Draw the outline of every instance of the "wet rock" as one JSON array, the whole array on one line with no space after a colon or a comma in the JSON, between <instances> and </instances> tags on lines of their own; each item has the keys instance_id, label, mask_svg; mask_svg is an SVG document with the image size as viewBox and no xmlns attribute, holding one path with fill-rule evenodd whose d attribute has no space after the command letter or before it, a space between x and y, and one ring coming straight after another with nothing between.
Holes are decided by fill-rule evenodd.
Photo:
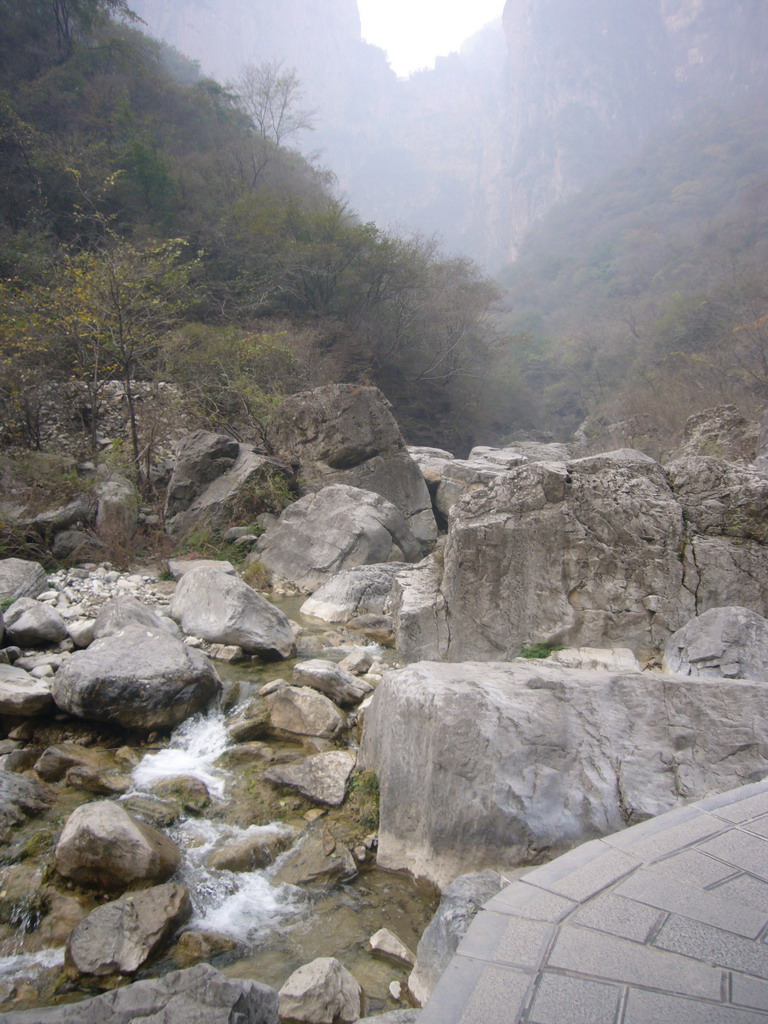
<instances>
[{"instance_id":1,"label":"wet rock","mask_svg":"<svg viewBox=\"0 0 768 1024\"><path fill-rule=\"evenodd\" d=\"M124 594L107 601L101 608L94 622L93 633L94 640L116 634L126 627L133 625L166 632L178 637L179 631L175 623L169 618L144 605L130 594Z\"/></svg>"},{"instance_id":2,"label":"wet rock","mask_svg":"<svg viewBox=\"0 0 768 1024\"><path fill-rule=\"evenodd\" d=\"M220 693L221 683L207 658L168 634L138 626L128 626L117 634L97 640L85 650L73 654L54 677L53 696L58 707L76 717L111 723L146 731L171 728L207 706Z\"/></svg>"},{"instance_id":3,"label":"wet rock","mask_svg":"<svg viewBox=\"0 0 768 1024\"><path fill-rule=\"evenodd\" d=\"M355 766L356 758L354 754L343 751L330 751L313 755L296 764L270 767L264 774L264 778L273 783L296 788L305 796L314 802L339 807L345 799L348 779Z\"/></svg>"},{"instance_id":4,"label":"wet rock","mask_svg":"<svg viewBox=\"0 0 768 1024\"><path fill-rule=\"evenodd\" d=\"M314 690L306 687L285 686L264 698L269 709L271 729L280 732L331 739L336 737L346 725L346 718L343 712L328 698Z\"/></svg>"},{"instance_id":5,"label":"wet rock","mask_svg":"<svg viewBox=\"0 0 768 1024\"><path fill-rule=\"evenodd\" d=\"M420 548L399 510L392 503L372 492L340 484L327 487L296 502L283 512L277 524L259 539L256 550L247 560L258 559L271 571L308 593L313 592L332 576L344 569L359 565L397 561L416 561L420 556Z\"/></svg>"},{"instance_id":6,"label":"wet rock","mask_svg":"<svg viewBox=\"0 0 768 1024\"><path fill-rule=\"evenodd\" d=\"M331 623L344 623L362 614L385 614L398 572L406 567L406 563L393 563L357 566L341 571L322 584L302 605L301 613Z\"/></svg>"},{"instance_id":7,"label":"wet rock","mask_svg":"<svg viewBox=\"0 0 768 1024\"><path fill-rule=\"evenodd\" d=\"M226 722L227 730L235 743L242 743L258 739L266 735L270 727L270 709L263 699L254 698L242 705L236 707Z\"/></svg>"},{"instance_id":8,"label":"wet rock","mask_svg":"<svg viewBox=\"0 0 768 1024\"><path fill-rule=\"evenodd\" d=\"M56 782L63 778L69 769L78 766L87 766L98 770L106 767L104 753L74 742L65 742L47 747L35 764L35 770L40 777L48 782Z\"/></svg>"},{"instance_id":9,"label":"wet rock","mask_svg":"<svg viewBox=\"0 0 768 1024\"><path fill-rule=\"evenodd\" d=\"M0 715L28 717L46 714L54 709L50 680L38 679L22 669L14 666L0 664Z\"/></svg>"},{"instance_id":10,"label":"wet rock","mask_svg":"<svg viewBox=\"0 0 768 1024\"><path fill-rule=\"evenodd\" d=\"M664 657L664 670L692 677L743 679L768 681L768 620L745 608L730 606L710 609L688 623L671 637L665 648Z\"/></svg>"},{"instance_id":11,"label":"wet rock","mask_svg":"<svg viewBox=\"0 0 768 1024\"><path fill-rule=\"evenodd\" d=\"M134 795L121 802L122 807L141 820L157 828L163 828L172 825L181 817L182 811L181 805L175 801L162 800L157 797L146 797Z\"/></svg>"},{"instance_id":12,"label":"wet rock","mask_svg":"<svg viewBox=\"0 0 768 1024\"><path fill-rule=\"evenodd\" d=\"M5 630L8 640L22 647L34 647L58 643L67 637L67 628L61 616L51 607L32 598L23 597L16 600L4 613Z\"/></svg>"},{"instance_id":13,"label":"wet rock","mask_svg":"<svg viewBox=\"0 0 768 1024\"><path fill-rule=\"evenodd\" d=\"M66 950L67 962L81 974L96 976L133 973L166 944L176 930L192 916L192 906L188 892L183 886L169 883L134 893L130 893L95 909L76 926L69 938Z\"/></svg>"},{"instance_id":14,"label":"wet rock","mask_svg":"<svg viewBox=\"0 0 768 1024\"><path fill-rule=\"evenodd\" d=\"M353 878L357 873L357 866L351 853L346 847L339 843L326 831L315 830L308 835L305 841L286 854L274 876L274 881L296 885L316 885L329 886L337 882Z\"/></svg>"},{"instance_id":15,"label":"wet rock","mask_svg":"<svg viewBox=\"0 0 768 1024\"><path fill-rule=\"evenodd\" d=\"M416 955L389 929L381 928L370 938L366 948L368 952L403 966L413 967L416 962Z\"/></svg>"},{"instance_id":16,"label":"wet rock","mask_svg":"<svg viewBox=\"0 0 768 1024\"><path fill-rule=\"evenodd\" d=\"M48 810L55 800L55 791L45 784L8 771L0 770L0 842L5 842L9 838L11 827L19 824Z\"/></svg>"},{"instance_id":17,"label":"wet rock","mask_svg":"<svg viewBox=\"0 0 768 1024\"><path fill-rule=\"evenodd\" d=\"M185 574L178 584L170 606L172 616L179 622L185 633L201 637L209 642L237 645L247 652L271 659L293 657L296 649L295 637L288 620L284 614L241 580L213 569L201 568Z\"/></svg>"},{"instance_id":18,"label":"wet rock","mask_svg":"<svg viewBox=\"0 0 768 1024\"><path fill-rule=\"evenodd\" d=\"M28 597L33 598L47 589L48 583L45 571L39 563L17 558L0 559L0 601L15 601L22 597Z\"/></svg>"},{"instance_id":19,"label":"wet rock","mask_svg":"<svg viewBox=\"0 0 768 1024\"><path fill-rule=\"evenodd\" d=\"M173 960L184 968L200 962L209 960L214 956L237 949L238 943L230 937L219 933L190 929L183 932L179 937L172 951Z\"/></svg>"},{"instance_id":20,"label":"wet rock","mask_svg":"<svg viewBox=\"0 0 768 1024\"><path fill-rule=\"evenodd\" d=\"M158 782L152 786L152 793L161 799L177 801L185 810L195 813L199 813L210 804L210 794L204 783L196 777L190 776L176 776Z\"/></svg>"},{"instance_id":21,"label":"wet rock","mask_svg":"<svg viewBox=\"0 0 768 1024\"><path fill-rule=\"evenodd\" d=\"M76 765L66 771L65 778L66 785L99 796L119 796L129 791L133 787L130 777L114 771L96 769L88 765Z\"/></svg>"},{"instance_id":22,"label":"wet rock","mask_svg":"<svg viewBox=\"0 0 768 1024\"><path fill-rule=\"evenodd\" d=\"M269 827L265 827L252 834L246 834L239 838L227 841L212 851L207 860L208 868L237 872L252 871L262 869L273 863L279 854L288 849L297 836L295 830L286 827L277 831Z\"/></svg>"},{"instance_id":23,"label":"wet rock","mask_svg":"<svg viewBox=\"0 0 768 1024\"><path fill-rule=\"evenodd\" d=\"M408 986L415 1001L421 1006L425 1003L456 951L461 940L477 913L488 900L499 892L505 883L503 878L496 871L487 870L457 877L444 891L439 906L418 944L415 969L409 975Z\"/></svg>"},{"instance_id":24,"label":"wet rock","mask_svg":"<svg viewBox=\"0 0 768 1024\"><path fill-rule=\"evenodd\" d=\"M253 981L230 980L206 963L188 969L169 973L162 978L141 981L75 1004L4 1014L3 1024L105 1024L133 1024L140 1020L157 1020L165 1024L278 1024L278 994L272 989Z\"/></svg>"},{"instance_id":25,"label":"wet rock","mask_svg":"<svg viewBox=\"0 0 768 1024\"><path fill-rule=\"evenodd\" d=\"M336 703L342 705L357 704L373 691L371 685L346 671L339 665L331 661L323 659L312 659L297 663L293 670L293 679L297 684L310 687L323 693Z\"/></svg>"},{"instance_id":26,"label":"wet rock","mask_svg":"<svg viewBox=\"0 0 768 1024\"><path fill-rule=\"evenodd\" d=\"M286 1021L313 1024L343 1024L357 1021L364 1010L364 995L358 982L335 958L323 957L301 967L293 972L279 991L279 1010L281 1018Z\"/></svg>"},{"instance_id":27,"label":"wet rock","mask_svg":"<svg viewBox=\"0 0 768 1024\"><path fill-rule=\"evenodd\" d=\"M130 887L166 881L179 866L181 858L178 848L163 834L135 819L119 805L110 801L99 801L78 807L67 819L55 850L54 865L60 875L84 886L106 892L120 891Z\"/></svg>"}]
</instances>

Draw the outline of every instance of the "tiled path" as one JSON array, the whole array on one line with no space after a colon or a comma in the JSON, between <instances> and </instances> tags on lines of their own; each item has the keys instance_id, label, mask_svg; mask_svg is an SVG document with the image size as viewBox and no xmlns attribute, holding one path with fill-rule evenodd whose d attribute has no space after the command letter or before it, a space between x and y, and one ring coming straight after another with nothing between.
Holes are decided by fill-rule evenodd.
<instances>
[{"instance_id":1,"label":"tiled path","mask_svg":"<svg viewBox=\"0 0 768 1024\"><path fill-rule=\"evenodd\" d=\"M418 1020L422 1024L652 1024L768 1024L768 779L671 812L627 830L581 846L509 885L478 914Z\"/></svg>"}]
</instances>

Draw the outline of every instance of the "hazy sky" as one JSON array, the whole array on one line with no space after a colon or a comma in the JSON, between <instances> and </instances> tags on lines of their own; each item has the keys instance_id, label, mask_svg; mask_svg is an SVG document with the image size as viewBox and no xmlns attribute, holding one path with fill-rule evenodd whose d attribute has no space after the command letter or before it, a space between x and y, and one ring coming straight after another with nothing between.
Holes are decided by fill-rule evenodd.
<instances>
[{"instance_id":1,"label":"hazy sky","mask_svg":"<svg viewBox=\"0 0 768 1024\"><path fill-rule=\"evenodd\" d=\"M501 16L505 0L358 0L364 38L387 51L391 65L398 75L405 76L417 69L433 66L435 58L457 50L466 39L489 22Z\"/></svg>"}]
</instances>

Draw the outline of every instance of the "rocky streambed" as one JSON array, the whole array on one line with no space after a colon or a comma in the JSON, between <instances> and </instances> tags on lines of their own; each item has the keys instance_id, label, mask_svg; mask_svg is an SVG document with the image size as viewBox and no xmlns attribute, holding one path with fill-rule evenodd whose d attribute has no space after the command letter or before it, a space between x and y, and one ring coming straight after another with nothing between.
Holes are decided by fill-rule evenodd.
<instances>
[{"instance_id":1,"label":"rocky streambed","mask_svg":"<svg viewBox=\"0 0 768 1024\"><path fill-rule=\"evenodd\" d=\"M233 979L253 979L279 989L294 970L318 958L335 958L360 981L371 1010L392 1009L410 966L370 951L370 939L385 926L413 951L437 904L434 887L418 886L409 874L378 870L375 865L378 794L374 775L355 771L360 701L371 693L395 653L365 639L300 617L297 599L285 598L295 657L271 662L245 655L238 645L213 643L191 635L176 639L169 613L176 584L148 572L121 573L104 564L52 574L36 597L25 599L40 619L63 621L67 634L56 642L24 633L29 646L14 645L16 615L11 604L4 656L11 665L0 665L0 705L6 737L0 744L4 831L0 872L0 1010L8 1011L82 998L124 983L208 962ZM56 692L56 680L99 644L106 648L136 628L162 632L190 651L212 656L221 687L215 699L173 728L140 729L139 723L77 718L49 702L33 711L13 703L18 691ZM167 867L143 868L141 839L169 843ZM114 712L122 699L113 692L104 701ZM79 696L93 711L98 695ZM83 644L89 629L98 635L86 648Z\"/></svg>"}]
</instances>

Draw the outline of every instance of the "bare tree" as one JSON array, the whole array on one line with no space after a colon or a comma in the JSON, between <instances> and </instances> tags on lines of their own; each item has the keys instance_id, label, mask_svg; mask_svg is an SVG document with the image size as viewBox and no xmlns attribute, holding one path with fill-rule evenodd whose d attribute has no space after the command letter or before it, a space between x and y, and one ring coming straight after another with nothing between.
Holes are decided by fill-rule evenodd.
<instances>
[{"instance_id":1,"label":"bare tree","mask_svg":"<svg viewBox=\"0 0 768 1024\"><path fill-rule=\"evenodd\" d=\"M287 139L303 131L313 130L313 121L316 111L302 106L303 90L295 69L283 67L282 62L271 60L257 65L247 64L234 84L240 103L264 141L280 148Z\"/></svg>"}]
</instances>

